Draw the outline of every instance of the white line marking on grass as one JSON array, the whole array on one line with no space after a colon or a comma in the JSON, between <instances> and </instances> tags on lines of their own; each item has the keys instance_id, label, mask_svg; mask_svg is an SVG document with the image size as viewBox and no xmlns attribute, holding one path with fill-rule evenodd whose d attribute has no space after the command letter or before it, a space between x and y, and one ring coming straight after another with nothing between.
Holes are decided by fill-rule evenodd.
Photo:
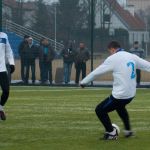
<instances>
[{"instance_id":1,"label":"white line marking on grass","mask_svg":"<svg viewBox=\"0 0 150 150\"><path fill-rule=\"evenodd\" d=\"M146 110L146 112L149 111L150 111L150 108L148 107L144 108L140 108L130 109L127 110L134 112L145 112Z\"/></svg>"},{"instance_id":2,"label":"white line marking on grass","mask_svg":"<svg viewBox=\"0 0 150 150\"><path fill-rule=\"evenodd\" d=\"M92 88L82 89L78 88L64 89L55 89L49 88L51 89L11 89L11 91L16 92L62 92L66 91L64 92L77 91L99 91L106 90L110 91L110 89L108 88L104 89L106 88L98 88L100 89L96 88Z\"/></svg>"}]
</instances>

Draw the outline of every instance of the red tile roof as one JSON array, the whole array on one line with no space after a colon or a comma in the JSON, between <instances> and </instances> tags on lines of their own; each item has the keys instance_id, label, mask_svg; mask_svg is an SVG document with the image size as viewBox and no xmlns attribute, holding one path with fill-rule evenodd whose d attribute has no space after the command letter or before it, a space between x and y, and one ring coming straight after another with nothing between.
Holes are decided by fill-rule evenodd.
<instances>
[{"instance_id":1,"label":"red tile roof","mask_svg":"<svg viewBox=\"0 0 150 150\"><path fill-rule=\"evenodd\" d=\"M105 0L106 4L111 7L113 11L124 24L129 30L145 30L146 28L146 26L143 20L135 13L134 16L127 10L126 10L115 0Z\"/></svg>"}]
</instances>

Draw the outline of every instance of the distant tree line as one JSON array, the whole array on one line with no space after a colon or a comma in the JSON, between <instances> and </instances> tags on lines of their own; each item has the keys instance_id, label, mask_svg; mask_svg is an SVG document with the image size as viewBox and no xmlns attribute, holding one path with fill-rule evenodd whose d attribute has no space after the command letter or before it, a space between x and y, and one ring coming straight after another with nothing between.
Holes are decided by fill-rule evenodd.
<instances>
[{"instance_id":1,"label":"distant tree line","mask_svg":"<svg viewBox=\"0 0 150 150\"><path fill-rule=\"evenodd\" d=\"M23 6L24 0L20 0L19 2L18 0L18 9L14 9L12 16L13 20L17 23L21 25L25 25L28 20L30 19L31 24L29 26L32 30L49 37L50 38L54 39L55 37L55 26L57 30L57 41L63 41L65 45L65 43L70 40L77 41L75 42L83 41L89 44L90 42L90 25L91 27L90 20L90 16L91 10L90 8L91 4L91 0L60 0L56 3L47 4L42 0L37 0L33 3L35 3L34 12L31 16L28 16L28 19L24 17L26 12L23 8ZM112 12L110 11L108 14L108 7L113 7L111 6L107 6L104 2L104 0L94 0L94 13L97 14L99 13L99 17L100 27L95 29L94 32L94 36L95 40L94 46L98 44L103 50L105 44L108 40L113 39L115 35L119 40L124 41L128 41L128 36L129 36L127 31L123 29L119 29L115 30L115 34L114 35L110 35L110 28ZM142 11L138 11L142 18L146 18L144 19L147 20L147 30L149 30L150 32L150 7L145 11L147 12ZM94 48L98 50L98 47ZM56 20L56 25L55 22L55 18ZM107 22L107 24L104 23ZM101 43L98 42L101 41ZM95 14L94 17L96 16Z\"/></svg>"}]
</instances>

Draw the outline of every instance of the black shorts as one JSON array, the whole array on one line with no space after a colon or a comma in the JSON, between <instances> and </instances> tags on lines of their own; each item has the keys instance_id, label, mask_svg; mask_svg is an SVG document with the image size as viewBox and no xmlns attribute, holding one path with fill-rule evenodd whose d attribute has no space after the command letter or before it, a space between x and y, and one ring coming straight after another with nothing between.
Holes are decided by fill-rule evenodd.
<instances>
[{"instance_id":1,"label":"black shorts","mask_svg":"<svg viewBox=\"0 0 150 150\"><path fill-rule=\"evenodd\" d=\"M125 106L131 102L134 97L127 99L117 99L115 98L111 95L107 98L97 106L99 110L100 109L102 111L106 112L110 112L116 110L124 108Z\"/></svg>"}]
</instances>

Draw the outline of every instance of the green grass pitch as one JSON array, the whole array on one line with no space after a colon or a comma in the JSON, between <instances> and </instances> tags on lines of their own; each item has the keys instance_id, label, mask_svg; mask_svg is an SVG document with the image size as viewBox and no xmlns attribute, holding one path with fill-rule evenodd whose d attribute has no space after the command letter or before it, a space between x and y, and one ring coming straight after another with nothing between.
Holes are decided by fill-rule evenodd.
<instances>
[{"instance_id":1,"label":"green grass pitch","mask_svg":"<svg viewBox=\"0 0 150 150\"><path fill-rule=\"evenodd\" d=\"M108 150L150 150L150 94L149 89L138 89L136 97L128 107L129 112L133 129L136 133L136 137L128 139L123 138L123 133L120 133L118 140L114 141L103 141L98 138L103 137L103 132L104 130L101 124L97 118L94 111L96 105L111 93L111 89L93 88L79 89L81 88L70 88L36 87L11 87L11 92L10 97L5 109L7 116L7 120L4 122L0 121L0 150ZM110 114L113 123L116 123L123 131L123 125L121 121L116 112Z\"/></svg>"}]
</instances>

